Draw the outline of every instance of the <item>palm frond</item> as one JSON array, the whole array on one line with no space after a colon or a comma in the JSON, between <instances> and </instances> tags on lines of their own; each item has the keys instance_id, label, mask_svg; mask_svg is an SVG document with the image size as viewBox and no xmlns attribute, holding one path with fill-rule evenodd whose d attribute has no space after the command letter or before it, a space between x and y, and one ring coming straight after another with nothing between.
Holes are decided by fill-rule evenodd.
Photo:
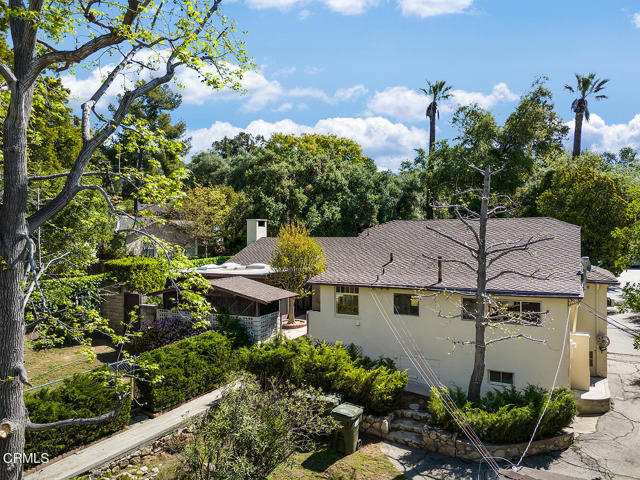
<instances>
[{"instance_id":1,"label":"palm frond","mask_svg":"<svg viewBox=\"0 0 640 480\"><path fill-rule=\"evenodd\" d=\"M584 113L584 117L587 122L589 122L590 118L590 113L588 107L585 107Z\"/></svg>"}]
</instances>

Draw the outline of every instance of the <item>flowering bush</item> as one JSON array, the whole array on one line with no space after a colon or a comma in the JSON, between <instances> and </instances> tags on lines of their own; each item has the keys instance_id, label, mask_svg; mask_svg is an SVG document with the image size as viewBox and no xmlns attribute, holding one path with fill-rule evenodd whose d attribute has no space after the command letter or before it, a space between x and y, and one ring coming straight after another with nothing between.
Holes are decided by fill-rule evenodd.
<instances>
[{"instance_id":1,"label":"flowering bush","mask_svg":"<svg viewBox=\"0 0 640 480\"><path fill-rule=\"evenodd\" d=\"M201 326L196 327L192 322L176 319L156 319L141 329L141 335L134 339L133 348L138 353L155 349L178 341L182 339L197 335L206 331L206 328Z\"/></svg>"}]
</instances>

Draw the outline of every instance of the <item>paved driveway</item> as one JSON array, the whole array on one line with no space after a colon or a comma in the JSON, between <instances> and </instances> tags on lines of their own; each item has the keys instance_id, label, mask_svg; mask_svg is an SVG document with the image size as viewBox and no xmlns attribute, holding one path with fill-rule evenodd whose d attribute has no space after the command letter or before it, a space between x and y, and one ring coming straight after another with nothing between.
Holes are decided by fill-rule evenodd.
<instances>
[{"instance_id":1,"label":"paved driveway","mask_svg":"<svg viewBox=\"0 0 640 480\"><path fill-rule=\"evenodd\" d=\"M640 315L628 314L617 314L611 309L609 317L623 328L618 329L610 324L608 334L611 340L608 357L609 385L612 395L612 410L605 415L594 417L579 417L576 422L576 443L564 452L527 457L522 464L536 469L586 479L640 479L640 351L633 349L633 339L627 330L640 331ZM474 479L484 477L485 468L477 463L466 462L389 444L382 449L409 479ZM622 282L640 282L640 269L625 271L621 277ZM615 298L620 298L620 288L608 293Z\"/></svg>"}]
</instances>

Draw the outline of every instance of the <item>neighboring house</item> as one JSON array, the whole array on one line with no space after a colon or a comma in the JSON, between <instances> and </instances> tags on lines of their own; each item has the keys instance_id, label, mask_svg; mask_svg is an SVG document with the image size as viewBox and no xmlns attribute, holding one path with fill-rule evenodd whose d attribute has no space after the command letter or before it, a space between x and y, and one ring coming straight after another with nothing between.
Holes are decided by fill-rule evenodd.
<instances>
[{"instance_id":1,"label":"neighboring house","mask_svg":"<svg viewBox=\"0 0 640 480\"><path fill-rule=\"evenodd\" d=\"M179 220L159 220L151 218L139 218L135 228L133 220L127 216L119 216L119 227L122 229L134 228L142 233L132 232L134 231L127 232L125 243L127 254L141 256L154 257L162 254L161 247L146 235L150 235L169 244L181 246L187 256L198 256L199 252L199 248L198 243L195 237L189 233L189 221ZM204 252L203 246L200 246L200 253Z\"/></svg>"},{"instance_id":2,"label":"neighboring house","mask_svg":"<svg viewBox=\"0 0 640 480\"><path fill-rule=\"evenodd\" d=\"M474 261L465 248L427 229L428 225L462 242L475 242L472 234L459 220L426 220L422 221L394 221L369 228L356 237L316 237L325 249L326 270L309 281L313 288L308 330L312 337L333 342L354 343L362 347L364 353L373 357L383 355L394 359L398 367L409 370L410 389L424 392L425 386L388 327L385 317L396 314L445 385L467 388L473 364L474 347L455 342L475 339L474 321L462 315L462 305L473 306L476 279L473 273L460 263L438 262L437 258ZM552 385L563 344L567 322L570 330L556 384L588 391L591 376L606 376L606 316L606 286L618 282L609 271L595 267L587 273L586 292L583 286L579 227L552 218L506 218L489 220L487 236L488 244L549 236L554 238L531 246L529 251L517 252L501 258L488 271L489 277L504 270L550 275L548 279L525 278L514 274L506 274L489 283L489 293L509 305L510 310L518 312L544 312L540 326L519 326L518 330L532 337L546 339L546 345L521 339L498 342L488 347L483 392L497 386L514 385L519 388L532 384L548 387ZM239 265L268 264L277 240L266 236L266 227L263 235L248 238L248 246L229 261ZM505 334L487 329L487 340Z\"/></svg>"}]
</instances>

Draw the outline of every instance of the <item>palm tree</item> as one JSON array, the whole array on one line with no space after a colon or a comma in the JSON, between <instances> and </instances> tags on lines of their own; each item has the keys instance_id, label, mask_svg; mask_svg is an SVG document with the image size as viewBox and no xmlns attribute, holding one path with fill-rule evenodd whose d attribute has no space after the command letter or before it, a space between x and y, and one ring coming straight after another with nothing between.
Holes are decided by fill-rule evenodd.
<instances>
[{"instance_id":1,"label":"palm tree","mask_svg":"<svg viewBox=\"0 0 640 480\"><path fill-rule=\"evenodd\" d=\"M436 115L439 119L438 101L446 100L451 97L451 86L447 85L445 81L441 81L431 82L427 79L427 89L420 89L425 95L431 98L431 101L426 110L426 116L430 121L429 153L430 155L433 150L435 142L435 127Z\"/></svg>"},{"instance_id":2,"label":"palm tree","mask_svg":"<svg viewBox=\"0 0 640 480\"><path fill-rule=\"evenodd\" d=\"M573 158L579 157L581 150L581 143L582 125L583 117L588 123L590 115L587 98L591 95L595 94L595 99L598 100L609 98L602 94L598 95L609 81L608 79L598 79L593 72L585 76L575 74L577 85L576 90L568 84L564 87L572 93L577 93L581 95L572 102L571 108L575 115L575 124L573 154Z\"/></svg>"}]
</instances>

